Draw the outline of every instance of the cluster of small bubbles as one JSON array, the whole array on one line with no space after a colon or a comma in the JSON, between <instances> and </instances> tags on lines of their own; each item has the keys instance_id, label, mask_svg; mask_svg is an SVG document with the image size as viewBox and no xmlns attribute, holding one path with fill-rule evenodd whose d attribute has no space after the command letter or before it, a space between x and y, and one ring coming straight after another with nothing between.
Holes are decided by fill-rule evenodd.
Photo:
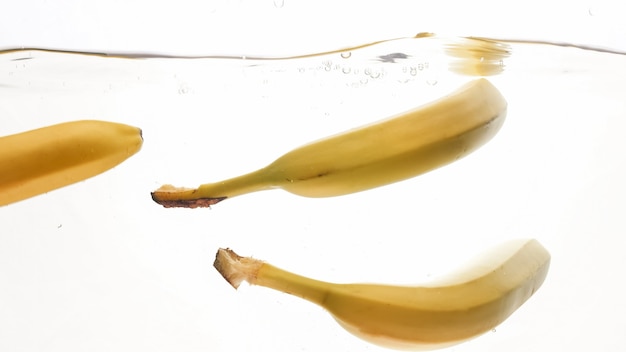
<instances>
[{"instance_id":1,"label":"cluster of small bubbles","mask_svg":"<svg viewBox=\"0 0 626 352\"><path fill-rule=\"evenodd\" d=\"M379 71L372 71L374 72L370 72L369 76L372 78L376 79L380 77L381 76L381 72Z\"/></svg>"},{"instance_id":2,"label":"cluster of small bubbles","mask_svg":"<svg viewBox=\"0 0 626 352\"><path fill-rule=\"evenodd\" d=\"M324 68L325 71L331 71L333 65L332 61L324 61L322 64Z\"/></svg>"},{"instance_id":3,"label":"cluster of small bubbles","mask_svg":"<svg viewBox=\"0 0 626 352\"><path fill-rule=\"evenodd\" d=\"M376 79L381 77L382 75L382 71L378 69L374 69L370 67L366 67L368 68L363 69L363 74L371 78Z\"/></svg>"},{"instance_id":4,"label":"cluster of small bubbles","mask_svg":"<svg viewBox=\"0 0 626 352\"><path fill-rule=\"evenodd\" d=\"M180 86L178 92L180 95L184 95L188 93L189 92L188 87L184 86Z\"/></svg>"},{"instance_id":5,"label":"cluster of small bubbles","mask_svg":"<svg viewBox=\"0 0 626 352\"><path fill-rule=\"evenodd\" d=\"M408 67L403 67L402 71L403 73L407 73L408 70L410 74L410 75L415 76L418 74L418 71L423 71L429 68L429 64L426 62L424 63L419 63L415 66L411 66L407 68Z\"/></svg>"},{"instance_id":6,"label":"cluster of small bubbles","mask_svg":"<svg viewBox=\"0 0 626 352\"><path fill-rule=\"evenodd\" d=\"M358 88L368 83L367 79L362 79L358 81L354 81L346 84L348 87L353 88Z\"/></svg>"},{"instance_id":7,"label":"cluster of small bubbles","mask_svg":"<svg viewBox=\"0 0 626 352\"><path fill-rule=\"evenodd\" d=\"M349 52L343 52L340 54L342 58L347 59L351 57L351 52L347 51Z\"/></svg>"}]
</instances>

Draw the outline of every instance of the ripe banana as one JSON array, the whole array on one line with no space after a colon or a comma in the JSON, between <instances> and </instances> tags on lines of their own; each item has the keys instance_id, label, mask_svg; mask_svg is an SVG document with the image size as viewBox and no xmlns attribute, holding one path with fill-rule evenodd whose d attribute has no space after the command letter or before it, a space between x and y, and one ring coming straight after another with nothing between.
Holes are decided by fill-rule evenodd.
<instances>
[{"instance_id":1,"label":"ripe banana","mask_svg":"<svg viewBox=\"0 0 626 352\"><path fill-rule=\"evenodd\" d=\"M115 166L141 149L142 141L141 129L119 123L91 120L83 120L58 124L0 138L0 206L6 205L74 183L99 174Z\"/></svg>"},{"instance_id":2,"label":"ripe banana","mask_svg":"<svg viewBox=\"0 0 626 352\"><path fill-rule=\"evenodd\" d=\"M500 128L505 118L507 103L498 90L485 79L477 79L468 83L449 95L426 105L368 125L317 141L288 152L266 167L248 174L216 183L203 184L196 189L165 185L151 193L153 200L166 207L207 207L227 198L261 190L280 188L298 195L310 197L324 197L337 196L365 190L413 177L456 160L468 154L491 139Z\"/></svg>"},{"instance_id":3,"label":"ripe banana","mask_svg":"<svg viewBox=\"0 0 626 352\"><path fill-rule=\"evenodd\" d=\"M400 286L369 284L337 284L316 280L285 271L270 264L252 258L239 256L230 249L218 249L214 266L233 287L237 289L242 281L274 289L305 299L326 309L342 327L359 338L384 347L409 350L430 350L450 346L473 338L494 328L506 319L540 288L547 274L551 255L537 240L528 239L507 242L482 255L473 263L451 275L421 286Z\"/></svg>"}]
</instances>

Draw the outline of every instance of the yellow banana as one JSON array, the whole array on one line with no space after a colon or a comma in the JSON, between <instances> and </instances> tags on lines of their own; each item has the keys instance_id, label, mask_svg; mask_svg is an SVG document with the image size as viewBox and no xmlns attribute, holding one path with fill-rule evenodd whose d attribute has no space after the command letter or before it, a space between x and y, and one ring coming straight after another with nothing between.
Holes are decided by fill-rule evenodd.
<instances>
[{"instance_id":1,"label":"yellow banana","mask_svg":"<svg viewBox=\"0 0 626 352\"><path fill-rule=\"evenodd\" d=\"M407 179L454 161L468 154L492 138L502 125L506 112L507 103L498 90L485 79L477 79L468 83L449 95L428 104L375 123L320 140L293 150L262 169L238 177L215 183L204 184L196 189L165 185L151 193L153 200L166 207L207 207L224 199L260 190L279 188L298 195L310 197L324 197L337 196L360 191Z\"/></svg>"},{"instance_id":2,"label":"yellow banana","mask_svg":"<svg viewBox=\"0 0 626 352\"><path fill-rule=\"evenodd\" d=\"M58 124L0 138L0 206L6 205L74 183L99 174L115 166L134 154L141 148L142 142L141 130L135 127L117 123L92 120L84 120Z\"/></svg>"},{"instance_id":3,"label":"yellow banana","mask_svg":"<svg viewBox=\"0 0 626 352\"><path fill-rule=\"evenodd\" d=\"M527 239L507 242L486 253L465 268L449 276L422 286L400 286L369 284L337 284L316 280L285 271L270 264L253 258L239 256L230 249L218 249L214 266L235 289L245 280L250 284L264 286L300 297L324 308L349 332L371 343L390 348L412 350L430 350L450 346L473 338L496 327L508 317L540 288L549 270L550 254L537 240Z\"/></svg>"}]
</instances>

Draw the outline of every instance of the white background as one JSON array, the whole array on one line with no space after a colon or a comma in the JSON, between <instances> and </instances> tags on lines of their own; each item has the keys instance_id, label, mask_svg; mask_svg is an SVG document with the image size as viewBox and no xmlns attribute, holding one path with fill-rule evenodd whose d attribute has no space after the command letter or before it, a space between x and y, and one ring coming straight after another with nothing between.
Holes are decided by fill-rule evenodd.
<instances>
[{"instance_id":1,"label":"white background","mask_svg":"<svg viewBox=\"0 0 626 352\"><path fill-rule=\"evenodd\" d=\"M391 73L376 83L358 85L343 76L324 76L307 66L306 74L297 77L299 63L276 63L265 69L229 67L222 61L134 61L26 53L34 59L15 61L0 57L0 135L72 119L95 118L124 122L143 128L145 141L141 152L113 170L90 180L0 209L0 351L383 351L346 334L321 308L272 290L248 286L234 292L211 266L217 247L227 247L318 279L341 282L414 283L450 269L494 243L512 237L537 237L553 254L552 268L542 289L496 331L449 349L453 351L620 351L626 343L624 268L626 149L626 57L559 47L515 45L504 74L491 78L510 102L506 124L494 140L466 159L414 179L367 192L331 199L305 199L280 191L260 192L227 201L209 210L164 209L151 202L149 192L166 182L189 187L260 168L287 150L316 138L394 113L411 105L412 88L444 93L456 83L437 73L438 85L424 89L418 80L400 86ZM293 55L317 52L423 32L558 41L626 50L626 32L618 1L432 2L408 1L361 2L355 1L33 1L0 1L0 48L38 47L80 50L210 55Z\"/></svg>"}]
</instances>

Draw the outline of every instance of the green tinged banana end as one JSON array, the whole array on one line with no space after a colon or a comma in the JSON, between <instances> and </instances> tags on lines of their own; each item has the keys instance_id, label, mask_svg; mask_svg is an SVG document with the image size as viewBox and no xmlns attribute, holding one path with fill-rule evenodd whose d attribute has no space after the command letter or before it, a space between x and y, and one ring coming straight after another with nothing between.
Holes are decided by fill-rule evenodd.
<instances>
[{"instance_id":1,"label":"green tinged banana end","mask_svg":"<svg viewBox=\"0 0 626 352\"><path fill-rule=\"evenodd\" d=\"M166 208L172 208L176 207L183 208L205 208L218 203L227 197L217 197L213 198L207 197L202 197L198 198L196 194L198 190L193 188L177 187L170 185L163 185L158 189L151 193L151 197L156 203L161 205Z\"/></svg>"}]
</instances>

